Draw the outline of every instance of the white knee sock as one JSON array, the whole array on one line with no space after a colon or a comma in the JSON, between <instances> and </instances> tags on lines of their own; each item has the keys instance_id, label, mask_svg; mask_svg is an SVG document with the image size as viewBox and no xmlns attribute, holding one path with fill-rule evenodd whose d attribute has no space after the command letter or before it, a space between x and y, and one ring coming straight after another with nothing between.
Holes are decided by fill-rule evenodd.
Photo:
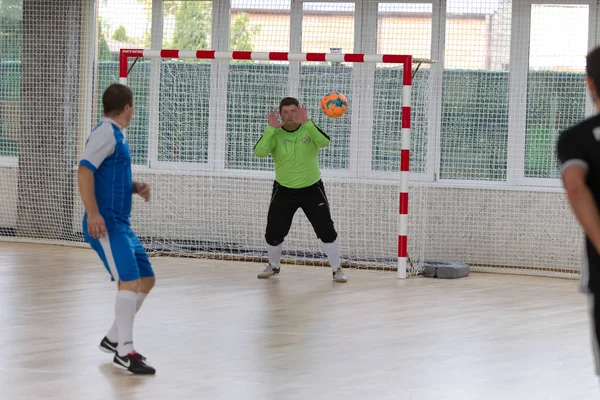
<instances>
[{"instance_id":1,"label":"white knee sock","mask_svg":"<svg viewBox=\"0 0 600 400\"><path fill-rule=\"evenodd\" d=\"M110 329L106 335L107 339L112 342L117 342L118 338L117 335L118 331L117 322L116 318L115 318L112 325Z\"/></svg>"},{"instance_id":2,"label":"white knee sock","mask_svg":"<svg viewBox=\"0 0 600 400\"><path fill-rule=\"evenodd\" d=\"M340 267L341 263L339 252L339 244L336 238L335 242L329 243L323 243L323 247L325 252L328 257L331 268L332 266L333 271L337 271Z\"/></svg>"},{"instance_id":3,"label":"white knee sock","mask_svg":"<svg viewBox=\"0 0 600 400\"><path fill-rule=\"evenodd\" d=\"M123 356L133 351L133 328L137 302L137 295L134 291L118 290L115 308L115 317L117 325L118 346L117 347L119 356Z\"/></svg>"},{"instance_id":4,"label":"white knee sock","mask_svg":"<svg viewBox=\"0 0 600 400\"><path fill-rule=\"evenodd\" d=\"M142 305L142 304L147 296L149 294L147 293L139 292L137 293L136 306L136 313L138 312Z\"/></svg>"},{"instance_id":5,"label":"white knee sock","mask_svg":"<svg viewBox=\"0 0 600 400\"><path fill-rule=\"evenodd\" d=\"M280 268L280 263L282 248L282 243L278 244L280 245L274 246L267 244L268 253L269 259L270 264L275 268Z\"/></svg>"},{"instance_id":6,"label":"white knee sock","mask_svg":"<svg viewBox=\"0 0 600 400\"><path fill-rule=\"evenodd\" d=\"M112 326L106 336L108 340L112 342L116 342L118 338L117 336L118 334L118 328L116 318L115 319ZM136 309L136 313L138 312L141 307L141 306L148 294L149 293L138 292L137 294Z\"/></svg>"}]
</instances>

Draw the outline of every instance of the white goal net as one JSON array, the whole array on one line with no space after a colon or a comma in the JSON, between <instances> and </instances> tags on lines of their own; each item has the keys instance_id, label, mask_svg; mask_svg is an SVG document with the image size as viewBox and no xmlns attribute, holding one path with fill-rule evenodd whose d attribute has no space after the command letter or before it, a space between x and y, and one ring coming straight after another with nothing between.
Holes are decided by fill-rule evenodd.
<instances>
[{"instance_id":1,"label":"white goal net","mask_svg":"<svg viewBox=\"0 0 600 400\"><path fill-rule=\"evenodd\" d=\"M427 200L418 189L408 195L414 205L414 216L406 217L408 163L402 162L402 150L408 159L410 130L414 149L413 164L417 172L423 170L427 141L427 118L430 60L404 55L373 55L332 53L228 52L182 50L146 50L124 49L121 61L121 82L129 85L149 111L149 166L163 173L140 173L155 189L151 209L134 216L137 232L153 254L251 260L264 260L266 256L265 227L274 176L272 158L257 158L252 151L267 126L267 111L277 109L282 98L292 96L308 107L310 119L331 138L331 144L320 152L321 171L341 247L343 266L351 267L407 270L409 276L420 272L423 240L412 240L426 228L426 214L419 211ZM325 255L311 225L299 209L283 248L283 260L297 264L318 265L326 263ZM341 118L330 118L320 109L321 99L331 92L342 93L348 99L348 110ZM160 78L140 84L136 79L137 68L148 68ZM412 224L408 241L411 250L408 254L404 243L409 230L408 221ZM210 60L214 60L216 68L211 68Z\"/></svg>"}]
</instances>

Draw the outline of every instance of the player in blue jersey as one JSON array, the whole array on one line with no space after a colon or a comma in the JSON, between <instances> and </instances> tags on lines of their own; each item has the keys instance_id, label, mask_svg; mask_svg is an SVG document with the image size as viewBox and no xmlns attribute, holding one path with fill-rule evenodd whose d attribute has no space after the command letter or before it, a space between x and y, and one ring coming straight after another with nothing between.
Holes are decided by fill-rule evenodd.
<instances>
[{"instance_id":1,"label":"player in blue jersey","mask_svg":"<svg viewBox=\"0 0 600 400\"><path fill-rule=\"evenodd\" d=\"M136 234L131 230L130 219L133 193L139 194L147 202L150 198L150 188L146 183L132 181L130 150L123 131L130 123L133 113L133 94L127 86L119 84L112 84L105 91L102 98L105 119L91 132L86 143L84 153L79 165L78 178L79 190L85 209L82 225L85 239L97 253L114 281L118 283L114 323L100 344L101 350L114 353L113 364L135 374L154 374L155 370L140 353L136 352L133 345L133 327L135 315L147 295L155 283L154 273L148 257Z\"/></svg>"}]
</instances>

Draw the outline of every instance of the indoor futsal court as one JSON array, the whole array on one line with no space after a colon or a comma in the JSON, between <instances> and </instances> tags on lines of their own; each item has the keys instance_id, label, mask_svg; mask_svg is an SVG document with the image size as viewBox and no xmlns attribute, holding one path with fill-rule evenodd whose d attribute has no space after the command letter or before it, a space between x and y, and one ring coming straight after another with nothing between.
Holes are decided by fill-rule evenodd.
<instances>
[{"instance_id":1,"label":"indoor futsal court","mask_svg":"<svg viewBox=\"0 0 600 400\"><path fill-rule=\"evenodd\" d=\"M276 280L256 280L257 265L235 262L156 258L157 287L136 319L135 340L157 368L156 376L133 376L113 367L110 356L98 350L97 344L111 320L115 296L92 250L32 244L2 243L0 247L3 327L1 331L3 399L165 399L169 398L236 399L594 399L599 385L594 376L585 299L577 291L574 281L564 279L473 273L467 278L446 281L423 278L399 280L382 271L350 271L348 284L332 282L327 268L287 266Z\"/></svg>"},{"instance_id":2,"label":"indoor futsal court","mask_svg":"<svg viewBox=\"0 0 600 400\"><path fill-rule=\"evenodd\" d=\"M583 231L567 198L565 167L588 165L575 155L558 150L561 133L597 112L587 81L590 52L600 44L597 0L0 0L0 361L0 400L158 399L585 400L600 396L591 296L582 293L590 272Z\"/></svg>"}]
</instances>

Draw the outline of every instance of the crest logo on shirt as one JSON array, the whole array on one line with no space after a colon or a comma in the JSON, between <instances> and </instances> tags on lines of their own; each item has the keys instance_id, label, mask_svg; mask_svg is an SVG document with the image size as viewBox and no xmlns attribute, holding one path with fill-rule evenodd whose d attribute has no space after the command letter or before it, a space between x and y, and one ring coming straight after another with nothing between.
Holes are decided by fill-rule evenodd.
<instances>
[{"instance_id":1,"label":"crest logo on shirt","mask_svg":"<svg viewBox=\"0 0 600 400\"><path fill-rule=\"evenodd\" d=\"M311 142L310 136L309 138L306 134L302 139L303 143L308 144Z\"/></svg>"}]
</instances>

